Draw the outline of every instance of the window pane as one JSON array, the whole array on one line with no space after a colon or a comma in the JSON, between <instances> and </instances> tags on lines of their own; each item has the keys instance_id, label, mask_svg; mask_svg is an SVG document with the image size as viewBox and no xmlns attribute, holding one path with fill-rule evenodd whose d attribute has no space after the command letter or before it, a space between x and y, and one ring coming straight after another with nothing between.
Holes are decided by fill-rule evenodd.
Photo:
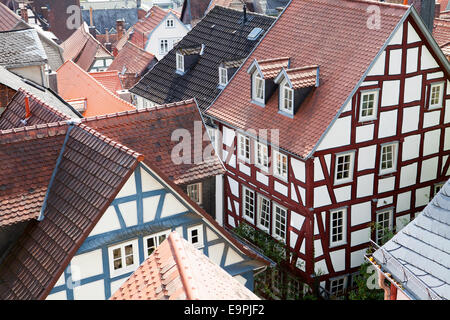
<instances>
[{"instance_id":1,"label":"window pane","mask_svg":"<svg viewBox=\"0 0 450 320\"><path fill-rule=\"evenodd\" d=\"M131 256L127 256L126 259L126 265L129 266L134 264L133 257L133 255L129 255Z\"/></svg>"},{"instance_id":2,"label":"window pane","mask_svg":"<svg viewBox=\"0 0 450 320\"><path fill-rule=\"evenodd\" d=\"M133 249L132 245L128 245L126 246L125 247L125 255L129 255L133 253Z\"/></svg>"},{"instance_id":3,"label":"window pane","mask_svg":"<svg viewBox=\"0 0 450 320\"><path fill-rule=\"evenodd\" d=\"M121 257L121 252L120 248L116 248L118 249L114 249L113 252L113 259L117 259Z\"/></svg>"},{"instance_id":4,"label":"window pane","mask_svg":"<svg viewBox=\"0 0 450 320\"><path fill-rule=\"evenodd\" d=\"M116 270L122 268L122 260L120 259L116 260L114 260L114 270Z\"/></svg>"}]
</instances>

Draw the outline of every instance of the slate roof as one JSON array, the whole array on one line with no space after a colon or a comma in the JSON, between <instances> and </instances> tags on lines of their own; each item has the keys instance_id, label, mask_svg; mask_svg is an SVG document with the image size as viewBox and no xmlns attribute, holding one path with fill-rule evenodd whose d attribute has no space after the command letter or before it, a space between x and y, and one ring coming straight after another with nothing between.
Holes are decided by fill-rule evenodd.
<instances>
[{"instance_id":1,"label":"slate roof","mask_svg":"<svg viewBox=\"0 0 450 320\"><path fill-rule=\"evenodd\" d=\"M17 199L16 206L19 210L10 214L11 204L0 207L0 217L3 222L5 217L14 222L27 218L32 219L38 218L42 207L43 221L31 221L0 266L0 299L44 299L48 294L71 259L138 164L142 159L141 155L101 135L88 127L79 124L71 126L64 122L4 131L0 131L0 157L2 161L1 179L3 188L2 195L6 193L10 199ZM48 196L45 206L42 200L48 190ZM55 175L50 185L50 178L56 166ZM60 155L60 163L55 166Z\"/></svg>"},{"instance_id":2,"label":"slate roof","mask_svg":"<svg viewBox=\"0 0 450 320\"><path fill-rule=\"evenodd\" d=\"M75 110L57 94L50 89L42 87L35 83L29 80L21 78L20 76L16 75L4 68L5 67L0 66L0 83L16 91L22 88L25 91L30 93L42 101L51 106L60 112L66 115L70 118L76 119L83 117Z\"/></svg>"},{"instance_id":3,"label":"slate roof","mask_svg":"<svg viewBox=\"0 0 450 320\"><path fill-rule=\"evenodd\" d=\"M115 32L116 26L116 21L119 19L124 19L125 21L124 27L126 30L138 22L138 10L135 6L134 8L104 8L100 9L98 8L93 8L93 22L96 29L100 34L105 34L105 29ZM90 13L89 9L85 10L82 10L82 15L83 21L90 25ZM88 4L84 7L89 8L92 4Z\"/></svg>"},{"instance_id":4,"label":"slate roof","mask_svg":"<svg viewBox=\"0 0 450 320\"><path fill-rule=\"evenodd\" d=\"M343 0L339 1L331 0L294 0L288 5L248 59L237 72L232 80L207 111L206 114L217 120L242 130L254 130L274 128L279 129L279 147L301 157L308 157L330 124L387 40L408 10L407 6L377 2L384 27L378 30L366 28L368 6L373 5L373 2ZM247 71L251 63L255 60L271 59L280 57L291 57L290 68L318 65L320 69L320 86L312 91L304 101L292 119L278 113L278 89L272 94L264 109L252 103L250 89L251 83L250 76ZM272 142L270 136L267 142Z\"/></svg>"},{"instance_id":5,"label":"slate roof","mask_svg":"<svg viewBox=\"0 0 450 320\"><path fill-rule=\"evenodd\" d=\"M0 66L11 67L18 67L32 65L39 65L47 62L47 56L38 35L37 31L33 29L25 29L27 30L8 31L0 32Z\"/></svg>"},{"instance_id":6,"label":"slate roof","mask_svg":"<svg viewBox=\"0 0 450 320\"><path fill-rule=\"evenodd\" d=\"M114 59L110 66L108 67L108 71L112 70L116 70L122 73L132 73L138 76L142 75L147 69L152 61L155 57L150 53L140 48L128 40Z\"/></svg>"},{"instance_id":7,"label":"slate roof","mask_svg":"<svg viewBox=\"0 0 450 320\"><path fill-rule=\"evenodd\" d=\"M5 111L0 114L0 130L4 130L22 127L56 122L70 119L68 116L60 112L32 94L20 88L7 106ZM28 100L29 109L31 114L26 120L26 100Z\"/></svg>"},{"instance_id":8,"label":"slate roof","mask_svg":"<svg viewBox=\"0 0 450 320\"><path fill-rule=\"evenodd\" d=\"M83 70L88 71L94 62L97 57L111 57L112 59L112 54L98 41L89 33L87 25L84 22L71 36L64 41L61 45L64 51L64 61L72 60L80 66Z\"/></svg>"},{"instance_id":9,"label":"slate roof","mask_svg":"<svg viewBox=\"0 0 450 320\"><path fill-rule=\"evenodd\" d=\"M248 34L257 27L267 30L275 22L273 18L257 14L247 13L248 22L242 25L243 13L237 10L216 6L162 59L129 91L159 104L189 99L195 97L201 110L209 106L221 91L218 87L219 82L218 67L223 61L234 61L247 57L257 44L261 36L257 40L253 41L247 39ZM190 68L183 76L176 73L176 50L200 46L204 44L204 52L195 65Z\"/></svg>"},{"instance_id":10,"label":"slate roof","mask_svg":"<svg viewBox=\"0 0 450 320\"><path fill-rule=\"evenodd\" d=\"M121 111L134 110L135 108L133 105L120 98L114 93L109 90L93 77L91 76L75 63L68 59L57 71L58 90L61 96L67 101L74 100L81 100L86 99L87 103L87 107L83 114L84 117L108 114Z\"/></svg>"},{"instance_id":11,"label":"slate roof","mask_svg":"<svg viewBox=\"0 0 450 320\"><path fill-rule=\"evenodd\" d=\"M177 233L173 231L169 236L152 254L124 283L112 296L110 300L260 300L257 296L230 275Z\"/></svg>"},{"instance_id":12,"label":"slate roof","mask_svg":"<svg viewBox=\"0 0 450 320\"><path fill-rule=\"evenodd\" d=\"M209 139L202 142L203 149L194 147L195 139L195 130L201 129L202 137L206 132L198 107L193 100L126 112L97 117L86 118L81 121L87 125L107 136L141 153L145 156L144 162L150 165L156 166L172 181L176 184L185 184L223 173L224 169L219 159L214 153ZM192 137L191 144L192 156L189 164L174 164L171 155L174 148L180 141L171 141L172 133L178 129L187 130ZM213 155L203 159L203 153L209 145Z\"/></svg>"},{"instance_id":13,"label":"slate roof","mask_svg":"<svg viewBox=\"0 0 450 320\"><path fill-rule=\"evenodd\" d=\"M402 229L390 240L372 255L381 266L383 271L390 273L395 280L401 283L404 291L415 299L425 300L436 299L450 300L450 179L440 191L417 217Z\"/></svg>"}]
</instances>

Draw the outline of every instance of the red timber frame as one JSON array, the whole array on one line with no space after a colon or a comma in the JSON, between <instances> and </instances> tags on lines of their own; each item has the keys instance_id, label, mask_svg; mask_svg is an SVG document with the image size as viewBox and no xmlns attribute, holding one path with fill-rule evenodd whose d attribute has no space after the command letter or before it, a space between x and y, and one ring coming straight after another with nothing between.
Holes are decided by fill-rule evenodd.
<instances>
[{"instance_id":1,"label":"red timber frame","mask_svg":"<svg viewBox=\"0 0 450 320\"><path fill-rule=\"evenodd\" d=\"M446 173L450 166L450 150L444 151L445 128L450 127L450 123L444 124L446 98L450 100L450 95L447 95L447 81L449 77L424 35L420 31L411 15L404 21L402 44L388 46L385 51L385 75L365 77L364 82L378 82L378 84L358 88L352 99L352 110L340 113L340 118L351 116L351 126L350 145L318 151L305 161L284 152L288 159L288 182L281 180L270 174L265 173L268 178L268 186L256 180L256 172L262 172L254 163L254 139L250 137L251 157L250 164L245 163L250 169L250 176L239 170L239 159L237 155L237 134L235 135L232 148L222 145L223 150L232 150L236 160L235 167L229 165L230 152L224 162L227 171L224 182L224 225L229 228L234 228L228 222L228 217L233 217L236 226L243 220L242 211L242 186L247 187L284 207L288 210L286 234L286 247L295 255L290 264L293 271L302 277L307 283L311 284L315 262L325 259L328 273L319 277L319 281L326 281L326 289L329 290L331 284L327 280L357 272L359 267L351 267L351 252L362 250L369 246L369 241L351 247L351 233L371 226L376 220L376 212L393 207L393 227L395 227L397 217L408 217L412 220L417 212L423 211L424 205L416 206L415 190L425 187L432 189L436 183L446 181L449 177ZM347 151L354 152L353 178L351 182L339 184L339 187L351 186L351 195L350 200L338 203L334 194L334 183L336 154ZM330 248L329 242L330 218L330 210L347 208L346 227L346 243ZM359 123L359 109L361 91L379 89L377 119ZM390 142L398 142L396 171L379 177L381 145ZM391 111L398 110L396 135L378 139L379 120L381 112ZM381 108L383 81L400 80L399 105ZM422 75L422 92L420 101L404 103L405 78ZM351 205L371 201L371 222L351 226ZM402 133L403 108L420 105L418 130ZM376 145L375 168L357 171L359 148ZM405 138L414 135L421 135L419 156L411 160L402 160L402 146ZM443 104L441 108L428 110L430 82L445 82ZM440 136L439 153L424 156L424 136L426 132L441 129ZM425 182L420 182L422 161L439 156L436 178ZM372 174L374 175L373 195L357 198L357 177ZM416 184L406 187L400 188L401 167L417 162ZM389 67L390 51L402 48L402 58L401 73L397 75L388 75ZM314 189L321 186L327 188L331 200L331 204L314 209ZM426 46L440 67L420 71L422 45ZM407 48L418 48L418 72L406 73ZM356 127L374 124L374 135L372 140L356 143ZM345 267L343 271L335 272L329 253L345 248ZM398 194L411 191L410 208L397 215L396 211ZM294 176L291 161L292 157L305 164L305 181L300 181ZM440 111L439 125L423 128L424 114ZM393 177L395 181L393 190L381 193L377 190L379 179ZM291 220L291 210L305 217L302 227L299 231L289 224ZM407 44L408 23L410 23L423 41ZM314 182L314 161L320 162L324 179ZM314 240L321 240L323 254L314 258ZM239 197L232 194L228 178L234 179L238 184ZM275 181L285 186L288 190L287 197L274 190ZM305 271L296 268L296 256L306 261ZM385 205L377 206L377 199L392 197L393 201ZM427 74L443 72L443 77L427 80ZM290 232L297 235L296 244L291 244ZM223 134L224 126L231 130L237 131L219 122L219 129ZM305 198L301 198L298 187L305 189ZM291 192L295 192L298 202L292 200ZM301 253L300 248L305 241L305 252ZM273 149L268 145L269 160ZM256 228L257 210L255 210L255 222L252 226ZM269 230L272 235L272 212ZM239 210L235 207L235 202L239 203ZM329 168L325 158L329 157ZM319 233L314 235L315 226ZM231 203L231 210L229 207L228 198Z\"/></svg>"}]
</instances>

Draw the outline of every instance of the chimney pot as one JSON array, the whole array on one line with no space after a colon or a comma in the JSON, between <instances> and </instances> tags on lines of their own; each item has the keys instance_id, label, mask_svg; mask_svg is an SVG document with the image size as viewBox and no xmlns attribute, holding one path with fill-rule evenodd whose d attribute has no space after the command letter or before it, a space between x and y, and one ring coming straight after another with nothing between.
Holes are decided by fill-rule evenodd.
<instances>
[{"instance_id":1,"label":"chimney pot","mask_svg":"<svg viewBox=\"0 0 450 320\"><path fill-rule=\"evenodd\" d=\"M30 107L29 103L29 99L28 96L25 96L25 109L26 113L25 120L29 118L31 115Z\"/></svg>"}]
</instances>

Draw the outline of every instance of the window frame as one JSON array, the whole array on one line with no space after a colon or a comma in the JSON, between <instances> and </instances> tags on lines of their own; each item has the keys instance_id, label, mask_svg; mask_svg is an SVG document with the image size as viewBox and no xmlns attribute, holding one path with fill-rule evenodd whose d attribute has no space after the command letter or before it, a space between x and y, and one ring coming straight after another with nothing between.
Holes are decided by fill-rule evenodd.
<instances>
[{"instance_id":1,"label":"window frame","mask_svg":"<svg viewBox=\"0 0 450 320\"><path fill-rule=\"evenodd\" d=\"M176 71L181 72L185 72L184 63L184 56L178 52L176 52Z\"/></svg>"},{"instance_id":2,"label":"window frame","mask_svg":"<svg viewBox=\"0 0 450 320\"><path fill-rule=\"evenodd\" d=\"M256 204L256 213L257 227L269 234L270 234L271 215L271 211L272 207L270 199L258 193L257 195ZM262 210L262 200L267 200L268 204L267 208L269 209L268 215L268 219L263 219L267 221L268 227L264 226L261 222L262 214L261 216Z\"/></svg>"},{"instance_id":3,"label":"window frame","mask_svg":"<svg viewBox=\"0 0 450 320\"><path fill-rule=\"evenodd\" d=\"M398 148L398 142L390 142L388 143L382 144L380 147L380 161L379 166L380 164L379 171L379 175L384 175L392 173L397 171ZM383 169L382 167L383 163L383 150L385 147L389 147L390 146L394 147L393 148L392 163L392 168Z\"/></svg>"},{"instance_id":4,"label":"window frame","mask_svg":"<svg viewBox=\"0 0 450 320\"><path fill-rule=\"evenodd\" d=\"M228 83L228 72L227 68L219 67L219 85L225 87ZM225 75L226 80L225 83L221 80L223 80L222 77L224 73Z\"/></svg>"},{"instance_id":5,"label":"window frame","mask_svg":"<svg viewBox=\"0 0 450 320\"><path fill-rule=\"evenodd\" d=\"M275 239L282 241L285 243L286 241L288 217L288 209L273 201L272 204L272 234ZM276 209L277 207L284 211L285 215L284 220L285 218L284 227L284 237L282 237L276 232L277 228L276 223L277 213Z\"/></svg>"},{"instance_id":6,"label":"window frame","mask_svg":"<svg viewBox=\"0 0 450 320\"><path fill-rule=\"evenodd\" d=\"M354 150L349 152L343 152L335 155L334 180L334 185L338 185L348 183L353 181L354 169L354 158L355 154ZM338 161L340 157L342 157L346 156L349 155L350 157L349 177L345 178L337 179L338 174L338 165L339 165Z\"/></svg>"},{"instance_id":7,"label":"window frame","mask_svg":"<svg viewBox=\"0 0 450 320\"><path fill-rule=\"evenodd\" d=\"M134 239L113 245L108 247L108 261L111 277L119 276L136 270L139 265L139 247L138 240ZM114 259L114 253L113 253L115 249L120 249L122 266L120 269L114 269L114 261L118 259ZM133 264L126 266L126 259L127 255L124 255L125 249L128 245L132 245Z\"/></svg>"},{"instance_id":8,"label":"window frame","mask_svg":"<svg viewBox=\"0 0 450 320\"><path fill-rule=\"evenodd\" d=\"M429 103L428 109L430 110L434 110L439 109L443 107L443 102L445 93L444 92L444 82L436 82L430 84L430 94L428 103ZM433 97L432 96L433 88L438 87L441 89L440 90L439 100L437 104L432 104Z\"/></svg>"},{"instance_id":9,"label":"window frame","mask_svg":"<svg viewBox=\"0 0 450 320\"><path fill-rule=\"evenodd\" d=\"M202 182L196 182L198 183L194 183L187 185L186 190L186 192L189 198L193 201L199 205L202 205L203 201L202 192ZM198 202L197 200L192 198L190 194L189 188L194 186L198 186L198 191L197 189L198 197Z\"/></svg>"},{"instance_id":10,"label":"window frame","mask_svg":"<svg viewBox=\"0 0 450 320\"><path fill-rule=\"evenodd\" d=\"M359 122L363 122L375 120L377 119L378 106L379 98L379 89L375 89L377 90L367 90L361 91L360 96L359 117ZM369 116L364 116L362 115L363 111L364 96L369 95L374 93L373 110L373 114Z\"/></svg>"},{"instance_id":11,"label":"window frame","mask_svg":"<svg viewBox=\"0 0 450 320\"><path fill-rule=\"evenodd\" d=\"M252 100L260 104L265 104L265 79L258 74L259 73L255 71L252 76ZM261 93L262 93L262 97L257 97L257 80L260 80L262 84L262 88Z\"/></svg>"},{"instance_id":12,"label":"window frame","mask_svg":"<svg viewBox=\"0 0 450 320\"><path fill-rule=\"evenodd\" d=\"M344 208L340 208L332 210L330 210L329 221L329 247L335 247L347 244L347 209L345 206ZM337 213L342 211L342 226L341 224L342 230L342 239L335 241L333 241L334 231L333 220L334 222L333 215Z\"/></svg>"},{"instance_id":13,"label":"window frame","mask_svg":"<svg viewBox=\"0 0 450 320\"><path fill-rule=\"evenodd\" d=\"M249 222L255 225L256 207L257 203L256 202L256 192L253 190L245 186L242 186L242 217ZM253 212L251 212L253 216L253 217L246 215L247 209L246 211L247 199L247 195L246 193L247 191L252 194L252 198L253 204L252 203L253 208Z\"/></svg>"},{"instance_id":14,"label":"window frame","mask_svg":"<svg viewBox=\"0 0 450 320\"><path fill-rule=\"evenodd\" d=\"M267 172L269 171L269 148L267 144L257 141L255 141L255 166L264 171ZM258 151L259 146L263 146L261 150L264 150L265 147L265 151L263 155L262 153L262 163L260 163L259 154L259 149ZM264 159L265 160L267 161L267 165L265 167L264 163ZM265 158L264 156L265 153Z\"/></svg>"},{"instance_id":15,"label":"window frame","mask_svg":"<svg viewBox=\"0 0 450 320\"><path fill-rule=\"evenodd\" d=\"M345 292L347 289L347 276L340 276L342 277L338 277L330 279L330 289L329 291L331 296L338 297L340 297L345 294ZM332 285L334 281L341 281L339 280L343 280L342 287L342 292L333 293L333 285ZM337 295L338 294L340 295Z\"/></svg>"},{"instance_id":16,"label":"window frame","mask_svg":"<svg viewBox=\"0 0 450 320\"><path fill-rule=\"evenodd\" d=\"M204 247L204 243L203 226L201 223L200 225L198 225L187 228L188 242L191 243L196 249L200 249ZM192 239L193 237L191 232L195 230L199 231L198 232L197 236L198 238L198 242L194 244L195 243L192 243Z\"/></svg>"},{"instance_id":17,"label":"window frame","mask_svg":"<svg viewBox=\"0 0 450 320\"><path fill-rule=\"evenodd\" d=\"M174 28L175 26L175 22L173 18L169 18L167 19L166 20L166 28ZM171 22L171 25L169 25L169 22Z\"/></svg>"},{"instance_id":18,"label":"window frame","mask_svg":"<svg viewBox=\"0 0 450 320\"><path fill-rule=\"evenodd\" d=\"M144 255L144 259L147 259L158 247L161 243L167 239L171 231L170 229L163 231L143 237ZM149 247L147 241L147 240L151 238L155 238L155 248L151 254L148 254L148 251ZM165 235L165 239L162 241L160 241L160 237Z\"/></svg>"},{"instance_id":19,"label":"window frame","mask_svg":"<svg viewBox=\"0 0 450 320\"><path fill-rule=\"evenodd\" d=\"M393 229L393 225L394 209L392 208L385 208L387 209L380 210L375 213L375 224L376 222L375 229L375 242L378 244L380 244L379 240L381 240L384 235L384 233L379 239L379 231L378 227L380 223L378 219L379 215L389 212L388 229L392 231Z\"/></svg>"},{"instance_id":20,"label":"window frame","mask_svg":"<svg viewBox=\"0 0 450 320\"><path fill-rule=\"evenodd\" d=\"M251 142L250 137L240 133L237 134L238 150L237 151L238 155L238 159L245 161L246 163L250 163L251 161ZM246 155L242 155L241 152L243 150L245 154L246 152L247 154L246 143L242 144L241 138L246 142L248 142L248 159ZM245 149L243 149L242 150L243 145Z\"/></svg>"},{"instance_id":21,"label":"window frame","mask_svg":"<svg viewBox=\"0 0 450 320\"><path fill-rule=\"evenodd\" d=\"M167 54L169 51L169 40L167 39L160 39L160 43L159 52L161 54ZM166 46L166 51L164 51L164 47ZM165 41L165 46L164 44Z\"/></svg>"},{"instance_id":22,"label":"window frame","mask_svg":"<svg viewBox=\"0 0 450 320\"><path fill-rule=\"evenodd\" d=\"M280 99L279 104L279 110L290 115L294 115L294 90L288 85L287 81L285 81L281 84L280 88L283 90L279 90ZM286 99L286 91L290 93L291 97L290 101ZM286 101L289 101L291 105L291 110L289 110L286 106Z\"/></svg>"},{"instance_id":23,"label":"window frame","mask_svg":"<svg viewBox=\"0 0 450 320\"><path fill-rule=\"evenodd\" d=\"M273 150L273 168L273 172L274 176L284 181L287 181L288 179L289 169L289 165L288 160L289 160L287 155L277 150ZM278 154L281 158L286 158L286 170L285 174L280 174L278 171L279 162L278 159Z\"/></svg>"}]
</instances>

